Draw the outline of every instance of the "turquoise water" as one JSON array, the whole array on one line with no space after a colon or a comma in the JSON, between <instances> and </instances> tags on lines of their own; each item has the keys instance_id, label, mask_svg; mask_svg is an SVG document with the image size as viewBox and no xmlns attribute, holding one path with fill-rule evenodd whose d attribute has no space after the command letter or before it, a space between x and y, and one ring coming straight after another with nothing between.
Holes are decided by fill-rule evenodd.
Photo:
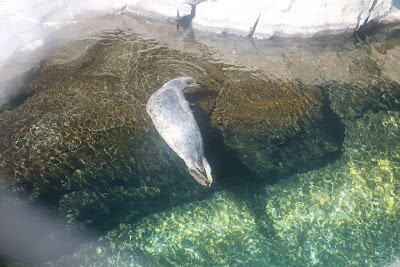
<instances>
[{"instance_id":1,"label":"turquoise water","mask_svg":"<svg viewBox=\"0 0 400 267\"><path fill-rule=\"evenodd\" d=\"M65 246L50 254L28 257L24 251L6 260L12 262L23 261L25 265L52 266L396 266L400 264L400 226L398 222L400 207L400 93L398 64L400 55L400 39L393 38L357 47L338 37L336 41L298 40L249 41L234 37L207 37L176 34L174 25L148 24L129 16L101 18L94 32L91 21L69 28L40 64L40 69L20 90L20 95L0 112L0 153L2 205L28 208L39 207L57 231L39 220L30 223L23 236L33 240L48 237L36 250L39 255L44 249L65 242ZM145 110L148 97L167 81L178 76L193 76L198 83L185 94L203 135L206 155L213 170L215 181L211 188L202 187L193 180L183 162L160 138ZM29 237L37 228L40 234Z\"/></svg>"}]
</instances>

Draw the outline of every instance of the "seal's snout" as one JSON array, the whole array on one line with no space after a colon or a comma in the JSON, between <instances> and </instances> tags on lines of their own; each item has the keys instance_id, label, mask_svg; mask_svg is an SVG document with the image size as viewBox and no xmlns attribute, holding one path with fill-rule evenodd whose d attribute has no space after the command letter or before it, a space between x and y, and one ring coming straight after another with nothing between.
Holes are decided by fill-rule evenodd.
<instances>
[{"instance_id":1,"label":"seal's snout","mask_svg":"<svg viewBox=\"0 0 400 267\"><path fill-rule=\"evenodd\" d=\"M190 173L195 180L199 183L205 186L209 186L210 187L213 181L213 178L211 172L211 168L206 158L202 156L202 158L194 160L195 161L185 162L188 167Z\"/></svg>"},{"instance_id":2,"label":"seal's snout","mask_svg":"<svg viewBox=\"0 0 400 267\"><path fill-rule=\"evenodd\" d=\"M182 80L183 78L186 84L187 85L191 85L195 83L195 79L191 77L182 77Z\"/></svg>"}]
</instances>

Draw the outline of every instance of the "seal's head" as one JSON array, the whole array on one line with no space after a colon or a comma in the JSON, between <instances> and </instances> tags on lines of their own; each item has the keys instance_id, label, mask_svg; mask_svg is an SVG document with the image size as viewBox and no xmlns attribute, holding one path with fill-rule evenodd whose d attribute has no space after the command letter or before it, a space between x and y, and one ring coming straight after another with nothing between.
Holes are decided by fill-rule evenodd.
<instances>
[{"instance_id":1,"label":"seal's head","mask_svg":"<svg viewBox=\"0 0 400 267\"><path fill-rule=\"evenodd\" d=\"M202 185L210 187L213 181L213 178L211 172L211 168L206 158L204 157L198 157L197 159L193 159L187 160L186 158L185 162L188 168L189 172L196 181Z\"/></svg>"},{"instance_id":2,"label":"seal's head","mask_svg":"<svg viewBox=\"0 0 400 267\"><path fill-rule=\"evenodd\" d=\"M196 82L195 81L192 77L180 77L171 80L164 84L163 87L166 87L171 86L176 87L181 90L184 90L187 86L192 84Z\"/></svg>"}]
</instances>

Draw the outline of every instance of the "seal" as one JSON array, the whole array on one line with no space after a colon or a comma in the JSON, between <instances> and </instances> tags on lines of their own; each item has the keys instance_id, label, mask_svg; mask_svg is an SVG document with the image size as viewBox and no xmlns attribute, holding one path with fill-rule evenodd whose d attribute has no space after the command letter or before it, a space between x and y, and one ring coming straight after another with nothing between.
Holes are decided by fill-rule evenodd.
<instances>
[{"instance_id":1,"label":"seal","mask_svg":"<svg viewBox=\"0 0 400 267\"><path fill-rule=\"evenodd\" d=\"M211 172L211 168L207 160L204 155L203 141L200 130L187 101L184 96L183 92L187 86L196 82L192 77L180 77L171 80L166 83L149 98L146 107L147 112L150 116L154 125L158 132L172 150L174 150L185 163L188 168L189 172L198 183L205 186L211 186L213 180Z\"/></svg>"}]
</instances>

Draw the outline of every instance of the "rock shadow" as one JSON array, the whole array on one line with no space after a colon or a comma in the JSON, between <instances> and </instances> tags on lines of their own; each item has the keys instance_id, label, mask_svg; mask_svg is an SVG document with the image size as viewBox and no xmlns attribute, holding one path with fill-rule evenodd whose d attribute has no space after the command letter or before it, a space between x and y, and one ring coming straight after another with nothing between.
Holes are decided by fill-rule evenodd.
<instances>
[{"instance_id":1,"label":"rock shadow","mask_svg":"<svg viewBox=\"0 0 400 267\"><path fill-rule=\"evenodd\" d=\"M236 152L224 144L224 139L222 134L219 130L212 126L211 119L211 112L207 112L194 102L210 96L210 91L198 91L200 92L186 93L185 96L189 103L201 131L204 143L205 155L211 166L214 179L214 181L211 187L217 189L222 189L228 186L240 184L251 181L253 176L251 170L244 164L240 160ZM212 95L213 99L216 95Z\"/></svg>"}]
</instances>

